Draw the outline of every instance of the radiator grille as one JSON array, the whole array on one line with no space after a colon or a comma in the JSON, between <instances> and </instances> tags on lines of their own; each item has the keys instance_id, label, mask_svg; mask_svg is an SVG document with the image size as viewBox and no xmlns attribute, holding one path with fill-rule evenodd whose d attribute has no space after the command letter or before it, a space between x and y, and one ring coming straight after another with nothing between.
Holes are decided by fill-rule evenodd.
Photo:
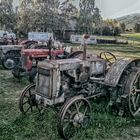
<instances>
[{"instance_id":1,"label":"radiator grille","mask_svg":"<svg viewBox=\"0 0 140 140\"><path fill-rule=\"evenodd\" d=\"M37 94L41 95L42 96L47 98L51 98L51 94L50 96L51 92L50 90L51 88L51 71L50 70L42 69L38 69L37 83L36 90Z\"/></svg>"}]
</instances>

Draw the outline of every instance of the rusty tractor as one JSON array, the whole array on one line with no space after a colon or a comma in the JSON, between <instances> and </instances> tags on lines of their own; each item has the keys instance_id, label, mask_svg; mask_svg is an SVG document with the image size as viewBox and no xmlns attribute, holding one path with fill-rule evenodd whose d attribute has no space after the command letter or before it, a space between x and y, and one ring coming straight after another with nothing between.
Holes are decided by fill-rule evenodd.
<instances>
[{"instance_id":1,"label":"rusty tractor","mask_svg":"<svg viewBox=\"0 0 140 140\"><path fill-rule=\"evenodd\" d=\"M49 50L46 45L38 45L35 47L34 45L32 49L23 49L21 52L21 58L19 62L12 70L12 72L13 76L19 80L23 77L29 77L29 80L31 83L34 82L35 77L37 72L37 65L39 61L42 61L46 59L60 59L73 58L83 53L82 51L78 51L71 53L68 52L62 48L63 49L56 50L58 49L53 50Z\"/></svg>"},{"instance_id":2,"label":"rusty tractor","mask_svg":"<svg viewBox=\"0 0 140 140\"><path fill-rule=\"evenodd\" d=\"M21 44L23 45L0 45L0 62L4 68L10 70L14 68L15 68L15 66L19 63L21 55L21 50L24 49L48 49L46 45L32 44L34 43L36 42L34 42L26 41Z\"/></svg>"},{"instance_id":3,"label":"rusty tractor","mask_svg":"<svg viewBox=\"0 0 140 140\"><path fill-rule=\"evenodd\" d=\"M36 84L33 84L26 87L21 94L19 101L19 107L20 111L24 114L31 112L36 108L40 111L43 107L44 108L52 107L57 114L58 118L58 131L61 137L66 140L70 139L73 135L83 128L87 128L91 122L91 114L92 110L90 102L92 98L93 99L104 97L108 97L108 106L107 106L109 110L116 113L116 115L124 116L129 114L133 117L140 117L140 59L131 59L130 58L118 59L110 52L102 52L99 56L93 55L86 55L86 52L84 52L82 57L70 59L56 60L47 60L39 62L38 66ZM84 50L86 50L86 46L84 46Z\"/></svg>"},{"instance_id":4,"label":"rusty tractor","mask_svg":"<svg viewBox=\"0 0 140 140\"><path fill-rule=\"evenodd\" d=\"M4 68L9 70L14 68L15 66L18 62L21 56L21 55L20 53L22 48L24 48L24 46L22 45L1 45L0 48L0 62Z\"/></svg>"}]
</instances>

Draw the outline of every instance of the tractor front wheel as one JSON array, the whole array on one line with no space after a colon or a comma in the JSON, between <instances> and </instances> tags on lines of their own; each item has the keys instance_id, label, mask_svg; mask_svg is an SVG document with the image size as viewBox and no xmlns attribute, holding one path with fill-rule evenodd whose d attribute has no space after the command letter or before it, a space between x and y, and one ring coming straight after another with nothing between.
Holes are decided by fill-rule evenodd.
<instances>
[{"instance_id":1,"label":"tractor front wheel","mask_svg":"<svg viewBox=\"0 0 140 140\"><path fill-rule=\"evenodd\" d=\"M71 137L82 129L87 128L91 122L91 107L89 102L82 96L77 96L68 100L61 109L59 114L59 118L58 131L61 137L66 140L70 139Z\"/></svg>"},{"instance_id":2,"label":"tractor front wheel","mask_svg":"<svg viewBox=\"0 0 140 140\"><path fill-rule=\"evenodd\" d=\"M19 100L19 108L22 113L25 114L29 112L33 112L33 108L36 107L38 108L38 106L36 102L35 95L35 86L37 85L34 84L32 85L30 85L25 88L21 94Z\"/></svg>"},{"instance_id":3,"label":"tractor front wheel","mask_svg":"<svg viewBox=\"0 0 140 140\"><path fill-rule=\"evenodd\" d=\"M16 60L12 57L9 57L7 56L3 58L2 61L2 65L5 69L10 70L14 68L16 64Z\"/></svg>"}]
</instances>

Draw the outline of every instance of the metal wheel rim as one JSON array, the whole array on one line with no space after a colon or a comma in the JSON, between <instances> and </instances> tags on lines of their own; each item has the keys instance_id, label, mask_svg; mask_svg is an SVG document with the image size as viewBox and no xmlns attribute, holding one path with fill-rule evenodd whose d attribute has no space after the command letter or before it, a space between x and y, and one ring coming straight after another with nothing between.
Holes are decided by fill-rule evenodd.
<instances>
[{"instance_id":1,"label":"metal wheel rim","mask_svg":"<svg viewBox=\"0 0 140 140\"><path fill-rule=\"evenodd\" d=\"M61 112L60 113L60 120L59 131L60 135L63 139L67 140L72 137L74 133L77 133L77 130L81 128L85 128L90 124L91 120L91 107L89 102L84 98L79 98L75 97L73 98L69 101L66 104L63 108ZM66 134L63 126L64 122L66 122L66 117L65 119L67 113L71 110L69 110L72 106L73 105L74 105L76 110L74 111L73 112L70 116L71 117L68 123L70 123L67 125L71 125L69 126L73 128L71 130L67 130L65 131L69 133L67 133ZM86 115L84 119L84 115L83 117L81 112L80 116L78 112L77 114L76 112L78 105L76 108L76 104L79 102L82 102L86 104L80 104L83 105L87 104L86 105L88 106L84 109L87 109L83 111L85 111L85 115ZM76 121L77 119L77 117L80 122L81 120L81 123ZM88 110L88 115L86 114L87 112ZM71 120L74 119L76 120ZM87 125L86 123L87 121Z\"/></svg>"},{"instance_id":2,"label":"metal wheel rim","mask_svg":"<svg viewBox=\"0 0 140 140\"><path fill-rule=\"evenodd\" d=\"M12 59L9 58L4 61L4 65L7 69L11 69L15 67L15 61Z\"/></svg>"},{"instance_id":3,"label":"metal wheel rim","mask_svg":"<svg viewBox=\"0 0 140 140\"><path fill-rule=\"evenodd\" d=\"M132 80L131 85L130 83L129 98L129 108L130 112L133 117L140 117L140 72L139 72L137 73L136 73ZM137 86L139 87L136 87Z\"/></svg>"},{"instance_id":4,"label":"metal wheel rim","mask_svg":"<svg viewBox=\"0 0 140 140\"><path fill-rule=\"evenodd\" d=\"M33 108L34 106L37 107L37 105L35 101L35 92L30 91L32 90L33 88L34 90L36 85L34 84L32 85L30 85L25 88L21 94L19 101L19 107L20 111L24 114L28 113L29 111L33 112ZM24 105L25 107L25 105L29 106L25 109Z\"/></svg>"}]
</instances>

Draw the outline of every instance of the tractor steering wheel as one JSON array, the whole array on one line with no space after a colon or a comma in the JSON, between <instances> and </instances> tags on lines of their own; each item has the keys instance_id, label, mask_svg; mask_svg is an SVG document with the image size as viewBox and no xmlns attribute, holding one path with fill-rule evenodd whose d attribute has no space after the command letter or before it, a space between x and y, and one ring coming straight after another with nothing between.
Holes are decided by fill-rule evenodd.
<instances>
[{"instance_id":1,"label":"tractor steering wheel","mask_svg":"<svg viewBox=\"0 0 140 140\"><path fill-rule=\"evenodd\" d=\"M100 54L100 58L104 59L105 60L109 63L110 66L112 64L118 59L114 56L116 55L114 55L110 52L101 52Z\"/></svg>"}]
</instances>

